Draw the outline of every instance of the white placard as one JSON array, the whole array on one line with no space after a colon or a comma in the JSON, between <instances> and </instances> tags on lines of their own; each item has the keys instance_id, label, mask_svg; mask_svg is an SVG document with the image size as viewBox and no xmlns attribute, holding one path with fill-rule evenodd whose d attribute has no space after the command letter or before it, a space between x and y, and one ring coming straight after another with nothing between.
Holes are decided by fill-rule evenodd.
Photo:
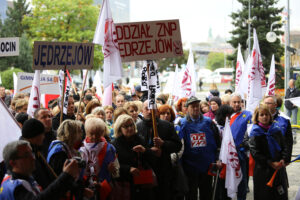
<instances>
[{"instance_id":1,"label":"white placard","mask_svg":"<svg viewBox=\"0 0 300 200\"><path fill-rule=\"evenodd\" d=\"M0 57L13 56L18 56L19 54L19 37L8 37L6 38L0 38Z\"/></svg>"}]
</instances>

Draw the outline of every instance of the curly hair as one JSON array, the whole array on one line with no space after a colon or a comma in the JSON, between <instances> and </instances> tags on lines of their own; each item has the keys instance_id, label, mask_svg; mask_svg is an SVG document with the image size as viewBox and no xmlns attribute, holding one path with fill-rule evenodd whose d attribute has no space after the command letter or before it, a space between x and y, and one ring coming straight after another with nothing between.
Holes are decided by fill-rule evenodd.
<instances>
[{"instance_id":1,"label":"curly hair","mask_svg":"<svg viewBox=\"0 0 300 200\"><path fill-rule=\"evenodd\" d=\"M85 112L87 116L87 114L91 114L92 110L96 107L102 106L101 105L98 100L93 100L89 102L86 106Z\"/></svg>"},{"instance_id":2,"label":"curly hair","mask_svg":"<svg viewBox=\"0 0 300 200\"><path fill-rule=\"evenodd\" d=\"M180 98L177 103L177 106L176 107L178 112L182 112L182 105L186 105L185 104L188 98L184 97L185 98Z\"/></svg>"},{"instance_id":3,"label":"curly hair","mask_svg":"<svg viewBox=\"0 0 300 200\"><path fill-rule=\"evenodd\" d=\"M65 120L59 127L57 131L57 139L61 141L66 143L69 147L73 147L77 140L82 137L82 132L81 128L82 124L80 121L74 120Z\"/></svg>"}]
</instances>

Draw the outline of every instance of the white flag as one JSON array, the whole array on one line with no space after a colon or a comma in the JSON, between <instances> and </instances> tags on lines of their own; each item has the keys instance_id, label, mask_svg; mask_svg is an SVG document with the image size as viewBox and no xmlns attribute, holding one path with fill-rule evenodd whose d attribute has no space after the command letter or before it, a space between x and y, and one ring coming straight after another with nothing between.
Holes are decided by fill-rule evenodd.
<instances>
[{"instance_id":1,"label":"white flag","mask_svg":"<svg viewBox=\"0 0 300 200\"><path fill-rule=\"evenodd\" d=\"M225 128L224 129L222 142L221 146L219 159L226 165L226 172L225 187L227 190L227 196L234 199L238 190L238 186L242 179L242 174L238 156L234 140L233 139L231 129L230 127L228 118L226 118Z\"/></svg>"},{"instance_id":2,"label":"white flag","mask_svg":"<svg viewBox=\"0 0 300 200\"><path fill-rule=\"evenodd\" d=\"M98 70L97 71L94 77L93 86L96 87L96 95L97 95L100 100L101 98L102 100L103 96L101 85L100 69Z\"/></svg>"},{"instance_id":3,"label":"white flag","mask_svg":"<svg viewBox=\"0 0 300 200\"><path fill-rule=\"evenodd\" d=\"M259 104L260 101L265 93L266 87L266 82L263 65L262 64L262 60L260 51L259 44L255 28L253 31L253 36L254 42L251 56L250 61L251 66L249 75L248 84L247 106L247 110L253 113L255 109Z\"/></svg>"},{"instance_id":4,"label":"white flag","mask_svg":"<svg viewBox=\"0 0 300 200\"><path fill-rule=\"evenodd\" d=\"M109 4L109 0L103 0L101 11L99 16L95 33L93 43L102 45L102 49L104 56L104 64L103 66L104 70L103 85L105 89L112 83L122 78L123 71L120 54L118 47L118 43L117 38L115 26L113 22L111 11Z\"/></svg>"},{"instance_id":5,"label":"white flag","mask_svg":"<svg viewBox=\"0 0 300 200\"><path fill-rule=\"evenodd\" d=\"M7 143L17 140L18 140L21 135L21 130L19 126L14 118L1 98L0 99L0 136L1 140L0 145L0 163L3 159L3 153L2 155L3 149Z\"/></svg>"},{"instance_id":6,"label":"white flag","mask_svg":"<svg viewBox=\"0 0 300 200\"><path fill-rule=\"evenodd\" d=\"M33 81L31 89L29 101L28 105L27 114L31 116L32 117L34 116L34 112L39 108L40 108L40 101L41 97L40 88L40 70L35 70L34 78Z\"/></svg>"},{"instance_id":7,"label":"white flag","mask_svg":"<svg viewBox=\"0 0 300 200\"><path fill-rule=\"evenodd\" d=\"M18 78L16 74L15 73L14 71L13 73L13 77L14 91L14 96L17 92L17 86Z\"/></svg>"},{"instance_id":8,"label":"white flag","mask_svg":"<svg viewBox=\"0 0 300 200\"><path fill-rule=\"evenodd\" d=\"M111 106L112 106L112 90L113 84L111 84L105 88L104 89L103 100L102 105L103 107L108 105Z\"/></svg>"},{"instance_id":9,"label":"white flag","mask_svg":"<svg viewBox=\"0 0 300 200\"><path fill-rule=\"evenodd\" d=\"M276 79L275 70L275 60L274 55L273 53L272 58L271 65L269 73L268 87L267 88L266 95L269 96L274 96L275 94L275 83Z\"/></svg>"},{"instance_id":10,"label":"white flag","mask_svg":"<svg viewBox=\"0 0 300 200\"><path fill-rule=\"evenodd\" d=\"M285 101L292 101L290 102L298 107L300 107L300 97L297 97L293 98L285 99Z\"/></svg>"},{"instance_id":11,"label":"white flag","mask_svg":"<svg viewBox=\"0 0 300 200\"><path fill-rule=\"evenodd\" d=\"M184 92L185 90L185 92L184 96L187 97L195 96L196 92L196 79L195 74L194 59L193 54L191 49L190 48L189 55L186 67L184 71L183 77L181 83L181 87Z\"/></svg>"},{"instance_id":12,"label":"white flag","mask_svg":"<svg viewBox=\"0 0 300 200\"><path fill-rule=\"evenodd\" d=\"M250 56L248 56L248 57L245 64L244 63L244 67L242 71L242 75L240 80L239 83L238 91L237 91L242 97L242 98L246 100L247 93L248 89L248 85L249 81L248 82L249 72L250 70L249 69L251 68L250 61Z\"/></svg>"},{"instance_id":13,"label":"white flag","mask_svg":"<svg viewBox=\"0 0 300 200\"><path fill-rule=\"evenodd\" d=\"M241 86L240 88L242 75L244 72L243 70L245 69L245 65L241 51L241 46L239 43L237 55L236 72L235 87L235 91L242 95L243 95L243 91L240 90Z\"/></svg>"}]
</instances>

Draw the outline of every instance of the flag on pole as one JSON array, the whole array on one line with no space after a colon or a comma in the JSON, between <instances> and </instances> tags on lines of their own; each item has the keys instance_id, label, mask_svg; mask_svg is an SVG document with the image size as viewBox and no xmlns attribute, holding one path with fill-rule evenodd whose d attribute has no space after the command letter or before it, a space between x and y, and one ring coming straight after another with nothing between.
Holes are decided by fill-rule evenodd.
<instances>
[{"instance_id":1,"label":"flag on pole","mask_svg":"<svg viewBox=\"0 0 300 200\"><path fill-rule=\"evenodd\" d=\"M219 159L220 159L222 163L226 165L226 172L225 187L227 190L227 196L234 199L238 190L238 186L242 179L242 173L236 148L233 138L228 118L226 118L225 128L224 129L222 142L221 146Z\"/></svg>"},{"instance_id":2,"label":"flag on pole","mask_svg":"<svg viewBox=\"0 0 300 200\"><path fill-rule=\"evenodd\" d=\"M112 106L112 98L113 84L110 85L104 89L103 100L102 105L105 106L109 105Z\"/></svg>"},{"instance_id":3,"label":"flag on pole","mask_svg":"<svg viewBox=\"0 0 300 200\"><path fill-rule=\"evenodd\" d=\"M101 85L100 69L98 70L97 71L94 77L93 86L96 87L96 94L97 98L101 100L103 97Z\"/></svg>"},{"instance_id":4,"label":"flag on pole","mask_svg":"<svg viewBox=\"0 0 300 200\"><path fill-rule=\"evenodd\" d=\"M110 7L109 0L103 0L101 11L99 16L95 33L93 43L102 45L102 49L104 56L104 66L103 64L104 71L103 84L104 88L108 88L113 82L118 80L122 78L123 71L120 54L118 47L118 43L117 38L115 26L113 21Z\"/></svg>"},{"instance_id":5,"label":"flag on pole","mask_svg":"<svg viewBox=\"0 0 300 200\"><path fill-rule=\"evenodd\" d=\"M235 87L235 91L242 95L243 95L243 91L240 90L240 86L242 75L244 72L243 70L245 69L245 65L243 57L241 51L241 46L239 43L238 48L237 56L236 71Z\"/></svg>"},{"instance_id":6,"label":"flag on pole","mask_svg":"<svg viewBox=\"0 0 300 200\"><path fill-rule=\"evenodd\" d=\"M21 135L21 129L12 115L9 111L6 105L2 100L0 97L0 128L0 135L1 139L0 148L0 163L3 159L3 153L2 155L3 149L7 143L17 140L18 140Z\"/></svg>"},{"instance_id":7,"label":"flag on pole","mask_svg":"<svg viewBox=\"0 0 300 200\"><path fill-rule=\"evenodd\" d=\"M31 89L29 101L28 105L27 114L31 116L32 117L34 116L34 112L39 108L40 108L40 101L41 97L40 88L40 70L35 70L34 78L33 81Z\"/></svg>"},{"instance_id":8,"label":"flag on pole","mask_svg":"<svg viewBox=\"0 0 300 200\"><path fill-rule=\"evenodd\" d=\"M249 81L248 82L249 72L251 70L249 70L251 66L250 65L250 56L248 56L248 57L245 64L244 63L244 68L242 70L242 75L240 79L238 88L237 92L239 92L243 99L246 100L247 93L248 89L248 85Z\"/></svg>"},{"instance_id":9,"label":"flag on pole","mask_svg":"<svg viewBox=\"0 0 300 200\"><path fill-rule=\"evenodd\" d=\"M290 102L298 107L300 107L300 97L297 97L293 98L285 99L285 101L292 101Z\"/></svg>"},{"instance_id":10,"label":"flag on pole","mask_svg":"<svg viewBox=\"0 0 300 200\"><path fill-rule=\"evenodd\" d=\"M195 70L194 63L194 59L192 49L190 49L189 54L188 60L187 63L183 76L181 83L181 87L184 92L184 96L190 98L188 97L195 96L196 91Z\"/></svg>"},{"instance_id":11,"label":"flag on pole","mask_svg":"<svg viewBox=\"0 0 300 200\"><path fill-rule=\"evenodd\" d=\"M17 84L18 78L16 74L14 73L16 72L13 72L13 76L14 90L14 96L17 92Z\"/></svg>"},{"instance_id":12,"label":"flag on pole","mask_svg":"<svg viewBox=\"0 0 300 200\"><path fill-rule=\"evenodd\" d=\"M63 91L64 91L65 95L64 96L63 113L66 114L67 114L68 102L69 95L71 86L72 84L72 80L68 71L67 69L65 73L64 70L60 70L59 75L60 92L60 96L62 99L63 95ZM66 76L65 83L65 88L63 89L63 86L64 76ZM61 106L60 104L59 106Z\"/></svg>"},{"instance_id":13,"label":"flag on pole","mask_svg":"<svg viewBox=\"0 0 300 200\"><path fill-rule=\"evenodd\" d=\"M260 101L265 93L266 87L266 80L262 63L262 60L260 51L259 44L255 28L253 31L253 36L254 42L250 60L250 65L251 65L248 81L248 89L247 102L247 106L246 110L247 110L253 113L255 109L259 104Z\"/></svg>"},{"instance_id":14,"label":"flag on pole","mask_svg":"<svg viewBox=\"0 0 300 200\"><path fill-rule=\"evenodd\" d=\"M275 72L275 60L274 55L273 53L272 58L271 65L269 75L268 85L266 93L266 95L271 96L275 96L275 81L276 77Z\"/></svg>"}]
</instances>

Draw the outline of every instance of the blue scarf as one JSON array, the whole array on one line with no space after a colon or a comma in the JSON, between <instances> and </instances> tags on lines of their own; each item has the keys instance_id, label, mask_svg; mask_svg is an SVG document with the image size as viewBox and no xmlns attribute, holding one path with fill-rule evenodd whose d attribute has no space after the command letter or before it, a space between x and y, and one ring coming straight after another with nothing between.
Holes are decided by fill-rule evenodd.
<instances>
[{"instance_id":1,"label":"blue scarf","mask_svg":"<svg viewBox=\"0 0 300 200\"><path fill-rule=\"evenodd\" d=\"M271 155L273 159L275 157L275 153L281 151L281 148L273 136L273 134L280 130L280 128L276 125L273 123L267 130L260 126L256 124L254 124L252 130L250 134L250 137L256 136L260 136L265 135L267 139L268 143L268 147Z\"/></svg>"}]
</instances>

